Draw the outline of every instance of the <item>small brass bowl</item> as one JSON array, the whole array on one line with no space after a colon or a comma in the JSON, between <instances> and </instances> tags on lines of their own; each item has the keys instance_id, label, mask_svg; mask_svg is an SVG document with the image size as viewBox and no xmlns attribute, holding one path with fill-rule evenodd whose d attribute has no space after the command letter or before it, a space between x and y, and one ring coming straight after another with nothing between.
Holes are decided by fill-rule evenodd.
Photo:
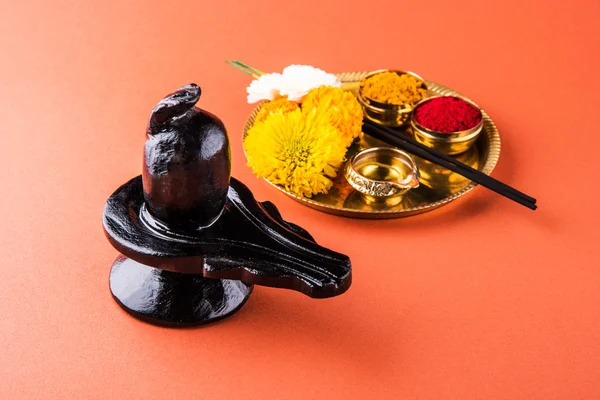
<instances>
[{"instance_id":1,"label":"small brass bowl","mask_svg":"<svg viewBox=\"0 0 600 400\"><path fill-rule=\"evenodd\" d=\"M413 131L414 136L417 141L427 146L435 149L449 155L454 155L463 153L469 150L476 141L483 128L483 116L477 125L470 129L462 131L448 133L438 132L428 129L419 124L414 117L414 112L410 119L410 125ZM416 110L427 102L433 99L445 96L434 96L422 100L413 108ZM460 99L470 104L481 112L480 108L475 104L465 99ZM446 96L449 97L457 97L455 96Z\"/></svg>"},{"instance_id":2,"label":"small brass bowl","mask_svg":"<svg viewBox=\"0 0 600 400\"><path fill-rule=\"evenodd\" d=\"M415 158L420 174L420 183L425 186L434 190L439 193L443 193L450 195L458 192L463 189L471 183L469 179L455 172L449 170L434 163L421 158ZM469 150L461 154L453 156L456 160L473 168L478 170L480 153L477 146L472 146Z\"/></svg>"},{"instance_id":3,"label":"small brass bowl","mask_svg":"<svg viewBox=\"0 0 600 400\"><path fill-rule=\"evenodd\" d=\"M374 75L384 72L393 72L400 75L407 74L413 76L423 83L423 89L428 90L426 83L422 78L413 72L396 70L377 70L366 75L361 79L357 96L357 99L363 108L365 116L371 120L382 125L397 127L403 126L407 124L415 104L408 104L396 105L378 102L365 96L362 92L363 82Z\"/></svg>"},{"instance_id":4,"label":"small brass bowl","mask_svg":"<svg viewBox=\"0 0 600 400\"><path fill-rule=\"evenodd\" d=\"M350 186L362 194L367 204L383 202L390 206L398 205L409 190L419 186L419 172L416 164L410 155L403 151L389 147L374 147L362 151L353 156L346 166L345 176Z\"/></svg>"}]
</instances>

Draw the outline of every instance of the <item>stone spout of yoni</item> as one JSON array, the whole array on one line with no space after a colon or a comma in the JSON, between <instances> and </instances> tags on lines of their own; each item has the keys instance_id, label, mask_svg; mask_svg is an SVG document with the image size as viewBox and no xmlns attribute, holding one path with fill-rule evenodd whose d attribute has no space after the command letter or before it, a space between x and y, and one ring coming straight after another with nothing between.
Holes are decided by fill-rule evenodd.
<instances>
[{"instance_id":1,"label":"stone spout of yoni","mask_svg":"<svg viewBox=\"0 0 600 400\"><path fill-rule=\"evenodd\" d=\"M201 95L201 90L196 84L190 84L169 95L159 102L152 112L148 126L144 153L143 184L145 206L156 223L170 230L181 232L192 232L210 225L215 222L221 213L226 202L231 170L231 160L229 142L224 125L216 116L195 106Z\"/></svg>"}]
</instances>

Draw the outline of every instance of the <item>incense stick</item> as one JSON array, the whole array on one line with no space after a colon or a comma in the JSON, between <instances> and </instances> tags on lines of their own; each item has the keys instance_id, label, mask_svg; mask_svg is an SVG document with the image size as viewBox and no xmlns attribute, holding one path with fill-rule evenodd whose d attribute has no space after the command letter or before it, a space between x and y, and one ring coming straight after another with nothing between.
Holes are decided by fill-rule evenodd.
<instances>
[{"instance_id":1,"label":"incense stick","mask_svg":"<svg viewBox=\"0 0 600 400\"><path fill-rule=\"evenodd\" d=\"M388 127L384 127L365 118L363 128L367 134L394 146L404 149L412 154L434 163L459 174L466 178L533 210L537 208L536 204L536 199L525 194L493 178L434 149L430 148L403 134Z\"/></svg>"}]
</instances>

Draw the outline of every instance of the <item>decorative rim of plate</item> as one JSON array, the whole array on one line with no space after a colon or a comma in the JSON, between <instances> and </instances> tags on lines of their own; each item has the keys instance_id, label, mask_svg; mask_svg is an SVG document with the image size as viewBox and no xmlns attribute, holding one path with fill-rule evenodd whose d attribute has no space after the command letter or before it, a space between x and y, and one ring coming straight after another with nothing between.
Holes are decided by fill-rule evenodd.
<instances>
[{"instance_id":1,"label":"decorative rim of plate","mask_svg":"<svg viewBox=\"0 0 600 400\"><path fill-rule=\"evenodd\" d=\"M463 196L475 188L478 184L473 182L461 190L445 198L438 201L400 210L372 210L366 211L328 205L311 199L288 192L282 187L264 179L268 183L282 192L300 202L309 204L311 208L331 210L335 214L339 215L348 214L354 214L358 216L366 214L387 215L391 216L404 214L408 216L416 213L420 213L432 210L438 208ZM488 135L489 145L489 151L487 157L481 171L489 176L497 164L501 149L501 142L499 133L497 127L489 116L485 111L469 98L449 88L428 80L425 80L428 90L440 95L448 95L463 98L478 106L481 110L483 117L483 132ZM334 74L339 78L342 83L353 83L358 82L370 72L365 71L363 72L345 72ZM261 101L254 109L248 118L243 130L242 141L246 138L248 131L253 124L256 116L263 104ZM247 155L243 146L242 147L247 160Z\"/></svg>"}]
</instances>

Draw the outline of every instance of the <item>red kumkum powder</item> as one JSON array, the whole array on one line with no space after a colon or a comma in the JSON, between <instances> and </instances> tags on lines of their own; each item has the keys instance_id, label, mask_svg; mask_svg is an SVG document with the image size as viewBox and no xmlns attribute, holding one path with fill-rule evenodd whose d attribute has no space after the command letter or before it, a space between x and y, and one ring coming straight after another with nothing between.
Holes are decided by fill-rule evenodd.
<instances>
[{"instance_id":1,"label":"red kumkum powder","mask_svg":"<svg viewBox=\"0 0 600 400\"><path fill-rule=\"evenodd\" d=\"M460 98L454 97L446 96L432 99L419 106L414 112L415 121L423 127L436 132L445 133L449 133L463 131L473 128L481 122L482 118L481 111L469 103Z\"/></svg>"}]
</instances>

